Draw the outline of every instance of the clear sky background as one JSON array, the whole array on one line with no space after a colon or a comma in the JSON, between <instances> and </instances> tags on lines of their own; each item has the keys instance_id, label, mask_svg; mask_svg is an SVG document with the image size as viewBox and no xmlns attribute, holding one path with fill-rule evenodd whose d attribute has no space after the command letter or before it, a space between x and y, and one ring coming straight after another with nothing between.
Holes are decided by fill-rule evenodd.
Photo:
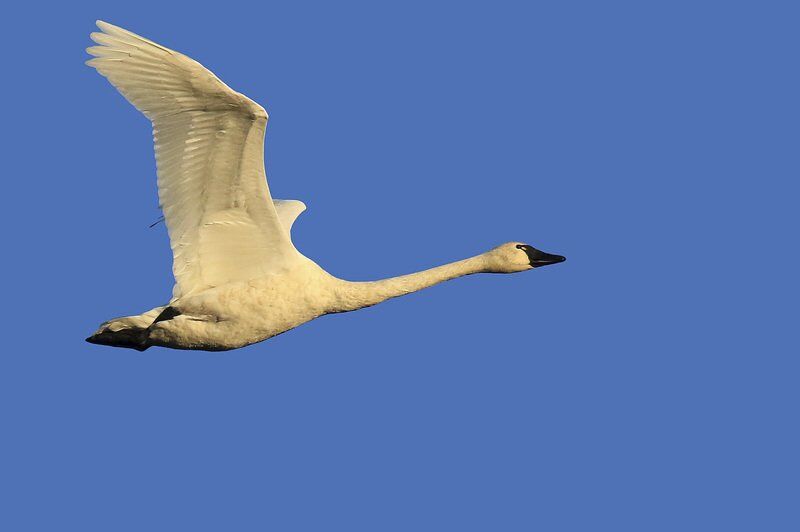
<instances>
[{"instance_id":1,"label":"clear sky background","mask_svg":"<svg viewBox=\"0 0 800 532\"><path fill-rule=\"evenodd\" d=\"M798 11L790 2L429 2L229 2L127 2L76 2L56 7L30 2L4 7L3 25L3 352L0 362L2 529L10 531L652 531L800 531L797 343ZM164 224L147 229L159 216L149 123L83 61L95 18L103 18L189 55L268 110L267 170L273 195L309 205L292 230L297 247L333 274L350 279L371 279L411 272L482 252L504 241L519 240L568 258L566 263L522 274L471 276L355 313L325 317L263 343L222 354L151 349L144 353L88 345L82 340L107 318L141 312L167 301L172 289L171 260Z\"/></svg>"}]
</instances>

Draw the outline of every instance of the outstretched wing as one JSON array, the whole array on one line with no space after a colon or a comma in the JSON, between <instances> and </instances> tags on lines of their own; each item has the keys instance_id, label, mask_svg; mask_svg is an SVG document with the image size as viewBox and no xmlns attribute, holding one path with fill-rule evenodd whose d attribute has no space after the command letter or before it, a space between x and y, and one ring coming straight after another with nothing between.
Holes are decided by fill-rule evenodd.
<instances>
[{"instance_id":1,"label":"outstretched wing","mask_svg":"<svg viewBox=\"0 0 800 532\"><path fill-rule=\"evenodd\" d=\"M157 165L159 198L164 214L173 253L173 271L176 281L175 298L221 284L255 278L289 266L298 256L272 202L267 184L263 161L263 144L268 115L263 108L243 95L234 91L201 65L188 57L111 24L96 21L102 33L92 33L91 38L99 45L88 48L87 52L96 57L86 62L111 82L125 98L152 121Z\"/></svg>"}]
</instances>

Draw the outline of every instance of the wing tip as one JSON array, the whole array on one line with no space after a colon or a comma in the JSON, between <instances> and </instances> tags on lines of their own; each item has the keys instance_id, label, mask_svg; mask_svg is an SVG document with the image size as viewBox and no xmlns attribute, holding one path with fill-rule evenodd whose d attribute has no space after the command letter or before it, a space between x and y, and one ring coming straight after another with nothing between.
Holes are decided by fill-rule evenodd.
<instances>
[{"instance_id":1,"label":"wing tip","mask_svg":"<svg viewBox=\"0 0 800 532\"><path fill-rule=\"evenodd\" d=\"M294 199L281 199L273 198L273 202L277 204L281 204L287 206L292 206L298 210L298 212L302 212L306 210L307 207L305 203L302 201Z\"/></svg>"},{"instance_id":2,"label":"wing tip","mask_svg":"<svg viewBox=\"0 0 800 532\"><path fill-rule=\"evenodd\" d=\"M174 51L159 44L153 41L124 28L115 25L97 18L95 22L96 26L106 35L110 36L113 38L132 39L137 42L145 43L172 55L176 53Z\"/></svg>"}]
</instances>

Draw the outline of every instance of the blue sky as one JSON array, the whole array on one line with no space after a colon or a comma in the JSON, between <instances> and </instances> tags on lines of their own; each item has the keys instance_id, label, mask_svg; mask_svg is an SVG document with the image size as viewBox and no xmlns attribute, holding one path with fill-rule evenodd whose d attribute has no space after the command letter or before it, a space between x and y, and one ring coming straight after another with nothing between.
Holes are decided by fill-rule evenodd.
<instances>
[{"instance_id":1,"label":"blue sky","mask_svg":"<svg viewBox=\"0 0 800 532\"><path fill-rule=\"evenodd\" d=\"M253 5L233 1L218 4L139 2L116 8L97 1L54 7L29 3L8 8L3 24L5 175L5 337L0 378L3 507L0 525L4 530L549 531L798 530L798 478L797 217L798 140L797 8L786 2L654 2L444 3L263 2ZM266 162L272 194L309 205L292 230L297 247L332 273L350 279L370 279L406 273L472 255L506 241L520 240L569 258L564 264L516 275L473 276L355 313L324 317L266 342L222 355L153 349L142 354L85 344L83 339L109 317L141 312L166 301L171 292L170 254L164 225L148 228L159 216L149 124L83 61L95 18L108 20L191 56L269 110Z\"/></svg>"}]
</instances>

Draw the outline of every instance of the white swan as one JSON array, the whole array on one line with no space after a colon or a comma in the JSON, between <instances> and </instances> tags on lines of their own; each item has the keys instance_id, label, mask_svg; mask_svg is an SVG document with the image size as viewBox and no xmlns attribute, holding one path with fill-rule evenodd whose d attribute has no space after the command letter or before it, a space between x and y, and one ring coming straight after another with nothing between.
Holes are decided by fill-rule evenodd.
<instances>
[{"instance_id":1,"label":"white swan","mask_svg":"<svg viewBox=\"0 0 800 532\"><path fill-rule=\"evenodd\" d=\"M518 272L566 260L518 242L507 243L480 255L413 274L372 282L350 282L333 277L294 248L290 236L291 225L306 206L298 200L272 200L267 184L263 160L263 144L268 115L261 106L233 90L195 60L113 25L97 20L101 33L91 33L91 39L99 45L86 49L94 58L86 62L109 80L123 96L152 121L157 164L158 190L173 252L173 271L176 282L170 303L139 315L104 322L88 342L143 350L153 345L182 349L227 350L262 341L325 314L356 310L457 277L480 272L503 273Z\"/></svg>"}]
</instances>

